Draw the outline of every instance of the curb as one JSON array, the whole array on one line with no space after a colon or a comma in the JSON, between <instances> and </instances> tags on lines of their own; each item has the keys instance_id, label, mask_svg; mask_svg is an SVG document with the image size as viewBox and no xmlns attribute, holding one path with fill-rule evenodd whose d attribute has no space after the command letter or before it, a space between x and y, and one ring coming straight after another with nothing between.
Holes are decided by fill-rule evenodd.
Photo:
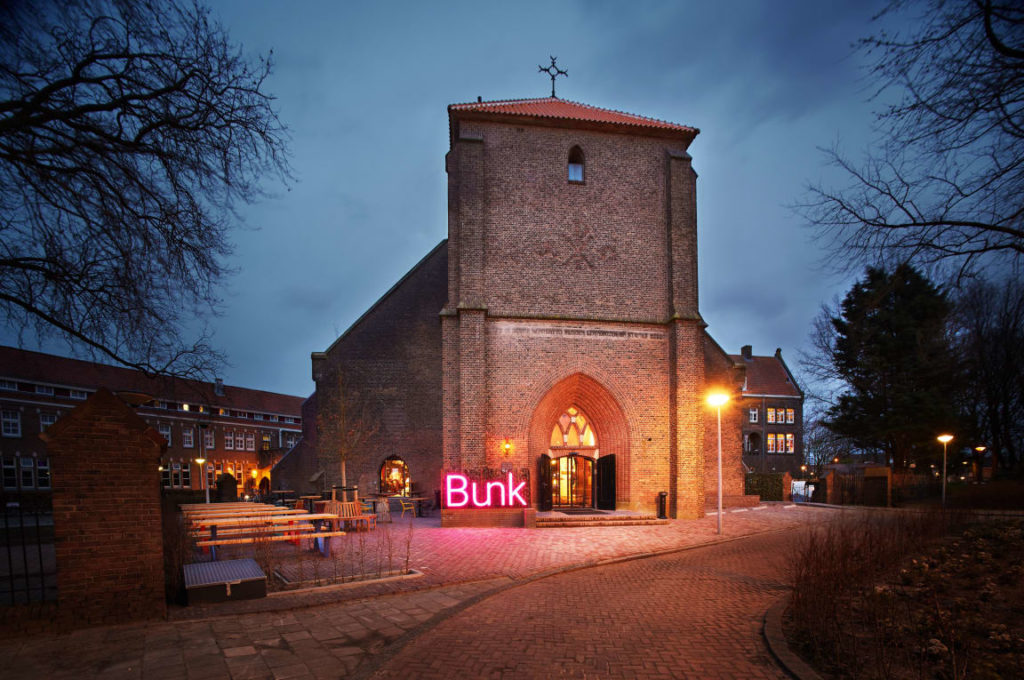
<instances>
[{"instance_id":1,"label":"curb","mask_svg":"<svg viewBox=\"0 0 1024 680\"><path fill-rule=\"evenodd\" d=\"M763 623L763 636L772 655L783 669L790 675L798 680L823 680L821 676L791 650L783 633L782 617L789 604L790 596L786 595L780 599L768 609L764 616Z\"/></svg>"}]
</instances>

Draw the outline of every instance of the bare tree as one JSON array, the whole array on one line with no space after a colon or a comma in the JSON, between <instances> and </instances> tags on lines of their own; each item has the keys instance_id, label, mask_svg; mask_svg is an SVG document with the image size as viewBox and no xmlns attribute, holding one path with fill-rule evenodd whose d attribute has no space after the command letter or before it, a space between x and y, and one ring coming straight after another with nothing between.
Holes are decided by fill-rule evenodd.
<instances>
[{"instance_id":1,"label":"bare tree","mask_svg":"<svg viewBox=\"0 0 1024 680\"><path fill-rule=\"evenodd\" d=\"M0 313L10 328L42 337L62 337L76 350L150 373L208 377L221 358L209 345L206 332L187 330L199 318L218 309L216 286L225 274L224 260L231 251L228 236L238 205L261 197L266 174L287 182L286 133L263 86L272 67L269 58L247 59L203 6L164 0L46 0L0 4Z\"/></svg>"},{"instance_id":2,"label":"bare tree","mask_svg":"<svg viewBox=\"0 0 1024 680\"><path fill-rule=\"evenodd\" d=\"M378 407L379 402L366 388L366 384L353 369L344 370L336 368L317 380L317 400L318 455L323 469L330 470L333 463L337 465L337 475L328 471L328 478L339 479L342 486L347 486L347 460L379 432L382 415Z\"/></svg>"},{"instance_id":3,"label":"bare tree","mask_svg":"<svg viewBox=\"0 0 1024 680\"><path fill-rule=\"evenodd\" d=\"M910 34L882 31L858 44L872 62L871 76L877 87L874 101L898 100L878 113L878 142L862 164L852 161L835 148L827 152L830 160L849 180L845 187L811 186L809 201L797 207L834 251L844 256L837 259L853 269L881 261L948 265L962 273L976 267L981 259L1017 267L1024 261L1024 6L1017 0L893 0L883 15L910 19L904 24L915 27Z\"/></svg>"},{"instance_id":4,"label":"bare tree","mask_svg":"<svg viewBox=\"0 0 1024 680\"><path fill-rule=\"evenodd\" d=\"M1017 282L999 286L978 280L966 287L956 301L953 317L957 355L964 375L958 399L966 430L961 444L969 447L986 446L992 456L994 472L1011 470L1021 463L1022 455L1021 441L1024 437L1024 354L1024 284Z\"/></svg>"}]
</instances>

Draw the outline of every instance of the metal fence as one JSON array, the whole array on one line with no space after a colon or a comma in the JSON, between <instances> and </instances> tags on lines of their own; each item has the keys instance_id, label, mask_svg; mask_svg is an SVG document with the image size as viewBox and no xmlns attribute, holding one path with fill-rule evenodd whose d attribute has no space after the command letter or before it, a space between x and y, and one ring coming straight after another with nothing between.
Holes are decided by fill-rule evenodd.
<instances>
[{"instance_id":1,"label":"metal fence","mask_svg":"<svg viewBox=\"0 0 1024 680\"><path fill-rule=\"evenodd\" d=\"M0 557L0 604L11 605L52 600L56 600L57 588L52 505L52 493L48 491L33 491L6 488L0 490L0 505L3 509L3 515L0 519L0 540L3 544Z\"/></svg>"}]
</instances>

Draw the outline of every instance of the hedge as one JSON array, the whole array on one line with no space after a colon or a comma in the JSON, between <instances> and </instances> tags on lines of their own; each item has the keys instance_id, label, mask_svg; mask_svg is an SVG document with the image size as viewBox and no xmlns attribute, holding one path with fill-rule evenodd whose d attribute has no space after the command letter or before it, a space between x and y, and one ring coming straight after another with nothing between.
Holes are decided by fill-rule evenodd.
<instances>
[{"instance_id":1,"label":"hedge","mask_svg":"<svg viewBox=\"0 0 1024 680\"><path fill-rule=\"evenodd\" d=\"M784 496L783 481L784 473L752 473L745 476L745 494L750 495L759 495L762 501L784 501Z\"/></svg>"}]
</instances>

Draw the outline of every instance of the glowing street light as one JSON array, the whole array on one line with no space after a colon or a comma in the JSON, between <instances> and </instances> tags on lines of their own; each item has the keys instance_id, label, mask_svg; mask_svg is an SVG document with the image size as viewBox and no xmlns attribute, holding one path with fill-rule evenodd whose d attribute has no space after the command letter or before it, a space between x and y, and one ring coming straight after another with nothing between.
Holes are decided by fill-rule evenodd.
<instances>
[{"instance_id":1,"label":"glowing street light","mask_svg":"<svg viewBox=\"0 0 1024 680\"><path fill-rule=\"evenodd\" d=\"M723 514L722 499L723 486L722 479L722 446L721 423L721 407L729 401L729 395L722 392L713 392L707 396L707 403L716 408L717 414L718 440L718 459L717 482L717 502L718 506L717 527L717 534L722 535L722 518Z\"/></svg>"},{"instance_id":2,"label":"glowing street light","mask_svg":"<svg viewBox=\"0 0 1024 680\"><path fill-rule=\"evenodd\" d=\"M195 459L195 461L200 468L201 480L201 484L205 489L206 499L206 503L210 504L209 487L206 481L206 473L204 465L206 462L206 458L200 457Z\"/></svg>"},{"instance_id":3,"label":"glowing street light","mask_svg":"<svg viewBox=\"0 0 1024 680\"><path fill-rule=\"evenodd\" d=\"M954 437L949 434L942 434L936 438L943 444L943 460L942 483L942 506L945 507L946 503L946 496L947 456L947 445Z\"/></svg>"}]
</instances>

